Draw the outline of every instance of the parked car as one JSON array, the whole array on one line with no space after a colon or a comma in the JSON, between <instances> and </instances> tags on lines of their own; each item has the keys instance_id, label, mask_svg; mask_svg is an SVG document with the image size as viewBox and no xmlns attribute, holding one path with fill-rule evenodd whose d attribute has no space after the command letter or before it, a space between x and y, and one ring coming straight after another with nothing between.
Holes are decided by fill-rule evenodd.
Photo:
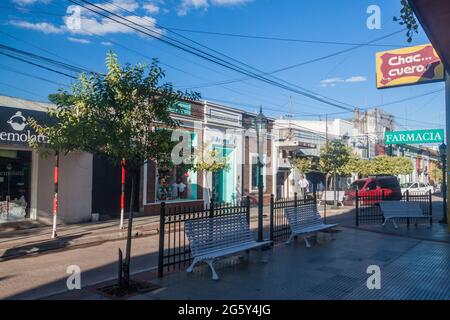
<instances>
[{"instance_id":1,"label":"parked car","mask_svg":"<svg viewBox=\"0 0 450 320\"><path fill-rule=\"evenodd\" d=\"M370 203L374 204L379 203L381 199L381 195L383 195L383 199L388 200L401 200L402 196L400 185L397 177L393 176L377 176L375 177L365 178L354 181L350 186L350 189L346 191L344 198L344 204L346 205L353 202L358 191L358 195L365 204Z\"/></svg>"},{"instance_id":2,"label":"parked car","mask_svg":"<svg viewBox=\"0 0 450 320\"><path fill-rule=\"evenodd\" d=\"M420 183L410 183L402 184L401 187L401 193L404 195L407 189L410 193L428 193L430 190L433 194L435 191L435 190L433 186L426 183Z\"/></svg>"}]
</instances>

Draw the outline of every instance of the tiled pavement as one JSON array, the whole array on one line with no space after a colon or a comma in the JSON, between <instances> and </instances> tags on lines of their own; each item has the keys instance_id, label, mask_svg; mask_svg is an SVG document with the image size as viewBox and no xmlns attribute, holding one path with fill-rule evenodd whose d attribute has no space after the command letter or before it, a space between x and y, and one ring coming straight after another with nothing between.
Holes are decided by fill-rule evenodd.
<instances>
[{"instance_id":1,"label":"tiled pavement","mask_svg":"<svg viewBox=\"0 0 450 320\"><path fill-rule=\"evenodd\" d=\"M280 299L446 299L450 299L450 243L426 241L340 227L341 232L334 234L335 240L330 240L325 236L319 237L319 243L309 249L305 247L303 241L299 240L289 246L281 244L263 252L252 252L249 259L236 257L219 262L217 269L221 278L218 282L211 280L209 270L204 267L198 268L192 275L181 272L156 280L163 288L138 297L141 299ZM378 265L381 269L381 290L369 290L365 284L369 276L366 272L368 265Z\"/></svg>"}]
</instances>

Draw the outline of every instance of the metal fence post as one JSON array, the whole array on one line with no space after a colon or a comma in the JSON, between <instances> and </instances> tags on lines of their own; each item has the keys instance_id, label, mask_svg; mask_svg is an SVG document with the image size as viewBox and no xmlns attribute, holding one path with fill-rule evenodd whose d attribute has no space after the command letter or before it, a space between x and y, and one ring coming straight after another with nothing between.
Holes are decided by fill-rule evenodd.
<instances>
[{"instance_id":1,"label":"metal fence post","mask_svg":"<svg viewBox=\"0 0 450 320\"><path fill-rule=\"evenodd\" d=\"M158 277L163 277L163 269L164 257L164 253L165 223L165 202L162 202L160 206L160 217L159 238L159 245L158 266Z\"/></svg>"},{"instance_id":2,"label":"metal fence post","mask_svg":"<svg viewBox=\"0 0 450 320\"><path fill-rule=\"evenodd\" d=\"M214 202L212 199L210 203L209 217L212 218L214 215Z\"/></svg>"},{"instance_id":3,"label":"metal fence post","mask_svg":"<svg viewBox=\"0 0 450 320\"><path fill-rule=\"evenodd\" d=\"M406 190L406 200L408 203L410 199L409 196L409 190ZM410 224L410 220L408 217L407 219L407 226L408 228Z\"/></svg>"},{"instance_id":4,"label":"metal fence post","mask_svg":"<svg viewBox=\"0 0 450 320\"><path fill-rule=\"evenodd\" d=\"M297 203L298 200L297 197L297 192L295 192L294 195L294 207L295 207L299 206L297 205L298 201Z\"/></svg>"},{"instance_id":5,"label":"metal fence post","mask_svg":"<svg viewBox=\"0 0 450 320\"><path fill-rule=\"evenodd\" d=\"M379 208L380 213L382 217L382 222L384 225L385 220L384 216L381 211L381 208ZM385 200L384 199L384 191L382 188L381 193L381 201Z\"/></svg>"},{"instance_id":6,"label":"metal fence post","mask_svg":"<svg viewBox=\"0 0 450 320\"><path fill-rule=\"evenodd\" d=\"M429 192L429 206L430 222L430 226L432 226L432 193L430 189Z\"/></svg>"},{"instance_id":7,"label":"metal fence post","mask_svg":"<svg viewBox=\"0 0 450 320\"><path fill-rule=\"evenodd\" d=\"M270 241L273 241L274 225L274 196L275 195L271 194L270 201L270 222L269 233Z\"/></svg>"},{"instance_id":8,"label":"metal fence post","mask_svg":"<svg viewBox=\"0 0 450 320\"><path fill-rule=\"evenodd\" d=\"M359 194L357 189L355 192L355 222L356 226L359 226Z\"/></svg>"},{"instance_id":9,"label":"metal fence post","mask_svg":"<svg viewBox=\"0 0 450 320\"><path fill-rule=\"evenodd\" d=\"M249 196L247 196L246 199L246 212L248 224L249 228L250 226L250 201L251 201Z\"/></svg>"}]
</instances>

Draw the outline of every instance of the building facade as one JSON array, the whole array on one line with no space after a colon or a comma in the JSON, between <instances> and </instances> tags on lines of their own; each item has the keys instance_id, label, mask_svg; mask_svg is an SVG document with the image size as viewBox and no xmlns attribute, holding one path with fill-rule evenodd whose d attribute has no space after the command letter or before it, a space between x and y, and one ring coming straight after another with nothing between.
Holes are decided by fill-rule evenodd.
<instances>
[{"instance_id":1,"label":"building facade","mask_svg":"<svg viewBox=\"0 0 450 320\"><path fill-rule=\"evenodd\" d=\"M46 111L54 105L4 96L0 96L0 222L37 221L49 224L52 220L54 182L53 181L54 159L53 154L46 155L45 150L46 137L37 135L29 125L27 120L31 117L42 123L50 123ZM67 155L61 155L59 165L59 190L58 197L59 203L58 218L59 222L68 223L87 221L91 220L92 188L92 156L86 153L74 152ZM44 147L39 150L31 149L28 142L34 139Z\"/></svg>"}]
</instances>

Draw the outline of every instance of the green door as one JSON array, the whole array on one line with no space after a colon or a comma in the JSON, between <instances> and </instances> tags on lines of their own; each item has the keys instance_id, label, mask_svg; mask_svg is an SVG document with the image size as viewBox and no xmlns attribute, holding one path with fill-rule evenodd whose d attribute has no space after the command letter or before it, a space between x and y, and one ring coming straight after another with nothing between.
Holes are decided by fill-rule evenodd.
<instances>
[{"instance_id":1,"label":"green door","mask_svg":"<svg viewBox=\"0 0 450 320\"><path fill-rule=\"evenodd\" d=\"M215 150L219 150L219 153L224 157L228 157L228 168L215 173L213 176L213 184L215 193L214 198L216 202L225 203L233 201L235 196L234 194L235 180L234 182L235 172L235 161L233 156L234 148L225 147L221 146L214 146L213 149Z\"/></svg>"}]
</instances>

